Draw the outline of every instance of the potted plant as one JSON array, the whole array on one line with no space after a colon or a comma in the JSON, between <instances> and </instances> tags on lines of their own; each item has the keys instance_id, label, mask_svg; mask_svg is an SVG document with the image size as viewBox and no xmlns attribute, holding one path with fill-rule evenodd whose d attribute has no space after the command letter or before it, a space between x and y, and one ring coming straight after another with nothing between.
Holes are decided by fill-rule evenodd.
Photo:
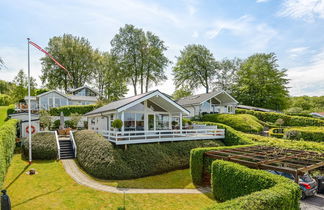
<instances>
[{"instance_id":1,"label":"potted plant","mask_svg":"<svg viewBox=\"0 0 324 210\"><path fill-rule=\"evenodd\" d=\"M175 129L178 124L178 122L176 121L172 121L172 129Z\"/></svg>"},{"instance_id":2,"label":"potted plant","mask_svg":"<svg viewBox=\"0 0 324 210\"><path fill-rule=\"evenodd\" d=\"M122 128L123 124L122 120L118 119L115 119L112 123L112 127L116 129L114 130L120 130Z\"/></svg>"}]
</instances>

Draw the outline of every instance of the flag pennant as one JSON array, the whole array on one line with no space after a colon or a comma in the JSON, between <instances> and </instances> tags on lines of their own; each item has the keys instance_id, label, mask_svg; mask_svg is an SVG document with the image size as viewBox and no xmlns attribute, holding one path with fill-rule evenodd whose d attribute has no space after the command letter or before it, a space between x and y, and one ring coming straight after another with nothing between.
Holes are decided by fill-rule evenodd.
<instances>
[{"instance_id":1,"label":"flag pennant","mask_svg":"<svg viewBox=\"0 0 324 210\"><path fill-rule=\"evenodd\" d=\"M70 77L71 77L71 76L68 70L61 64L50 54L38 45L35 43L31 41L29 41L29 44L33 45L33 46L39 50L44 53L48 56L61 68L65 70Z\"/></svg>"}]
</instances>

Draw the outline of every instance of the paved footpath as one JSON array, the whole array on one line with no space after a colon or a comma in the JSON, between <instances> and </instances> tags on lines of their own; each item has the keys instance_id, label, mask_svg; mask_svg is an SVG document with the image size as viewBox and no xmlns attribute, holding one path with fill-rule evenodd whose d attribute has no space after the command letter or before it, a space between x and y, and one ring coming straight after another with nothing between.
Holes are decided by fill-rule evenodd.
<instances>
[{"instance_id":1,"label":"paved footpath","mask_svg":"<svg viewBox=\"0 0 324 210\"><path fill-rule=\"evenodd\" d=\"M75 161L71 159L66 159L68 160L61 160L65 169L66 172L78 183L85 186L102 191L104 191L114 193L118 193L139 194L145 194L149 193L160 194L195 194L211 192L209 188L187 189L145 189L123 188L119 188L102 184L90 178L81 172Z\"/></svg>"}]
</instances>

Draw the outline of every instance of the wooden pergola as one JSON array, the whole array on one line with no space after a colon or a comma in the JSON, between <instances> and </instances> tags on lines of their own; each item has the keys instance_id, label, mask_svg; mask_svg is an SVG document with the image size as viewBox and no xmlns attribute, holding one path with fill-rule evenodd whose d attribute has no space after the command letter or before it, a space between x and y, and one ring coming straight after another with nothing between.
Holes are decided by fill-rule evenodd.
<instances>
[{"instance_id":1,"label":"wooden pergola","mask_svg":"<svg viewBox=\"0 0 324 210\"><path fill-rule=\"evenodd\" d=\"M324 166L324 153L320 153L307 151L280 148L276 147L262 146L250 146L252 147L230 148L232 149L215 150L209 151L205 153L206 156L213 159L220 159L237 163L244 165L248 167L258 169L278 171L293 174L295 178L295 182L298 183L299 177L310 171Z\"/></svg>"}]
</instances>

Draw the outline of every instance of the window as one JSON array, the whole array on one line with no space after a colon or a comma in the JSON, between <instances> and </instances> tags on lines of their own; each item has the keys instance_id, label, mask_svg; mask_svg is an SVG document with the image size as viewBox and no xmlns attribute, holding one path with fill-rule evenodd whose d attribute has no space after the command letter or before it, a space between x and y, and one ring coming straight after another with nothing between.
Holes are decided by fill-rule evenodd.
<instances>
[{"instance_id":1,"label":"window","mask_svg":"<svg viewBox=\"0 0 324 210\"><path fill-rule=\"evenodd\" d=\"M169 129L169 115L165 114L156 114L155 118L156 120L156 129L159 130Z\"/></svg>"},{"instance_id":2,"label":"window","mask_svg":"<svg viewBox=\"0 0 324 210\"><path fill-rule=\"evenodd\" d=\"M125 131L142 130L144 130L144 114L142 113L133 113L125 112L124 117L124 126Z\"/></svg>"},{"instance_id":3,"label":"window","mask_svg":"<svg viewBox=\"0 0 324 210\"><path fill-rule=\"evenodd\" d=\"M55 100L55 105L53 106L58 107L61 105L61 101L60 98L54 98Z\"/></svg>"}]
</instances>

